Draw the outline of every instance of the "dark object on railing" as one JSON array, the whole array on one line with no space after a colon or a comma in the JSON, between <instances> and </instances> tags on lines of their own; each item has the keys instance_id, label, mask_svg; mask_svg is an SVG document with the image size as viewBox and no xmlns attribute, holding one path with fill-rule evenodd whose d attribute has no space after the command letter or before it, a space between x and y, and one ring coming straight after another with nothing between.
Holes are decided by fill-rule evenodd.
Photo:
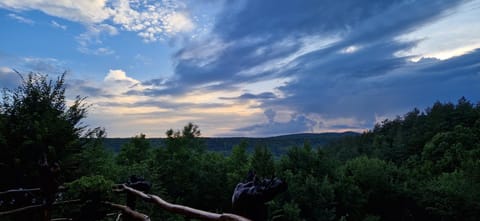
<instances>
[{"instance_id":1,"label":"dark object on railing","mask_svg":"<svg viewBox=\"0 0 480 221\"><path fill-rule=\"evenodd\" d=\"M254 221L267 221L267 213L268 209L265 203L272 200L275 196L287 190L287 186L286 182L282 181L281 179L272 177L271 179L266 179L260 180L256 177L254 172L250 171L246 180L242 183L237 184L232 197L232 205L233 213L243 216L250 219Z\"/></svg>"},{"instance_id":2,"label":"dark object on railing","mask_svg":"<svg viewBox=\"0 0 480 221\"><path fill-rule=\"evenodd\" d=\"M40 189L42 194L45 207L44 214L44 220L49 221L51 218L51 208L56 196L57 191L60 184L59 178L61 169L58 162L54 162L49 164L45 153L42 158L39 162L40 184Z\"/></svg>"},{"instance_id":3,"label":"dark object on railing","mask_svg":"<svg viewBox=\"0 0 480 221\"><path fill-rule=\"evenodd\" d=\"M140 191L145 192L149 191L151 187L151 184L142 177L134 175L132 175L126 184L127 186ZM136 197L135 195L131 193L127 193L127 200L126 204L130 209L135 210L136 206Z\"/></svg>"},{"instance_id":4,"label":"dark object on railing","mask_svg":"<svg viewBox=\"0 0 480 221\"><path fill-rule=\"evenodd\" d=\"M135 175L131 175L128 181L125 185L132 188L141 191L146 192L151 189L151 184L142 177ZM129 192L127 192L127 196L126 203L127 208L133 211L136 209L136 195L133 194ZM124 217L126 221L130 221L137 220L134 216L133 216Z\"/></svg>"},{"instance_id":5,"label":"dark object on railing","mask_svg":"<svg viewBox=\"0 0 480 221\"><path fill-rule=\"evenodd\" d=\"M131 175L126 185L130 187L140 191L145 192L150 190L151 186L150 182L147 181L142 177L134 175Z\"/></svg>"}]
</instances>

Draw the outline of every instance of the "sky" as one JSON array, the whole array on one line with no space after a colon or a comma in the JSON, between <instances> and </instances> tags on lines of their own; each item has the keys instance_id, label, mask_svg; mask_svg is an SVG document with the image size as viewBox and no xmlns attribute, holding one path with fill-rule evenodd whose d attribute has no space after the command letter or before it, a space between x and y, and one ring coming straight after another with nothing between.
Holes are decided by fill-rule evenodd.
<instances>
[{"instance_id":1,"label":"sky","mask_svg":"<svg viewBox=\"0 0 480 221\"><path fill-rule=\"evenodd\" d=\"M465 1L445 0L300 0L235 0L81 0L0 0L0 88L15 88L22 82L16 71L25 74L32 72L46 74L53 78L67 72L67 94L70 102L76 95L85 96L91 105L85 123L91 127L104 127L109 137L130 137L143 133L150 137L162 137L169 128L181 128L189 122L199 125L203 136L244 136L261 137L295 133L337 131L364 131L372 128L376 123L403 115L416 107L423 110L437 101L454 103L463 96L474 103L480 102L480 0Z\"/></svg>"}]
</instances>

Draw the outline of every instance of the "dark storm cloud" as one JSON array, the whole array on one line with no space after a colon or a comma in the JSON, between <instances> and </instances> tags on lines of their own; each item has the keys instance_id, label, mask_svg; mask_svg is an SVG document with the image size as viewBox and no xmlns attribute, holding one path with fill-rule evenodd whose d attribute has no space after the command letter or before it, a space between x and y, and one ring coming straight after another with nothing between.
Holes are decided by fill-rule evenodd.
<instances>
[{"instance_id":1,"label":"dark storm cloud","mask_svg":"<svg viewBox=\"0 0 480 221\"><path fill-rule=\"evenodd\" d=\"M274 73L268 71L255 73L252 75L245 76L238 73L261 64L267 61L283 58L293 53L299 49L302 44L291 40L287 40L279 42L271 42L262 38L253 39L236 39L234 44L229 45L220 53L216 59L206 64L196 58L192 59L181 59L181 51L175 58L178 62L174 70L176 75L175 86L186 89L193 87L200 87L204 84L215 83L217 87L225 88L240 83L249 83L264 79L270 78ZM195 50L190 47L183 50Z\"/></svg>"},{"instance_id":2,"label":"dark storm cloud","mask_svg":"<svg viewBox=\"0 0 480 221\"><path fill-rule=\"evenodd\" d=\"M234 88L254 82L288 77L288 83L276 89L285 96L278 97L273 94L256 95L246 92L238 97L222 99L258 99L264 110L274 108L285 108L297 114L290 122L280 123L272 121L239 129L238 131L250 130L265 134L272 130L298 132L309 131L311 125L320 125L305 116L314 114L329 118L342 117L351 118L372 125L375 115L399 114L416 106L422 108L438 100L452 101L464 96L474 100L479 99L479 52L475 51L465 55L442 61L424 59L416 63L408 60L412 57L402 57L398 53L414 48L419 41L399 41L398 37L446 16L459 5L467 1L386 1L380 0L348 1L344 0L304 1L274 0L257 1L251 0L225 5L224 10L216 20L211 38L189 43L175 55L175 77L167 81L145 82L155 87L140 93L151 96L178 94L197 89L210 90ZM316 43L323 39L335 39L320 47Z\"/></svg>"},{"instance_id":3,"label":"dark storm cloud","mask_svg":"<svg viewBox=\"0 0 480 221\"><path fill-rule=\"evenodd\" d=\"M480 49L468 54L443 61L434 61L413 63L409 62L400 67L383 70L384 74L380 76L374 76L357 79L353 77L338 78L325 78L320 82L306 76L279 89L292 95L272 102L279 104L289 104L302 113L321 113L325 116L333 117L352 116L362 119L373 120L374 114L384 115L390 113L399 114L415 107L424 108L437 100L446 101L454 101L464 95L473 100L479 100L480 80Z\"/></svg>"},{"instance_id":4,"label":"dark storm cloud","mask_svg":"<svg viewBox=\"0 0 480 221\"><path fill-rule=\"evenodd\" d=\"M272 99L276 98L276 95L274 93L270 92L264 92L259 94L245 93L237 97L223 97L220 99L229 100L257 100Z\"/></svg>"},{"instance_id":5,"label":"dark storm cloud","mask_svg":"<svg viewBox=\"0 0 480 221\"><path fill-rule=\"evenodd\" d=\"M184 110L194 108L215 108L226 107L226 104L218 103L202 103L180 102L166 101L150 100L145 100L147 101L142 101L130 103L120 102L101 102L95 103L100 106L113 107L131 107L129 108L138 107L156 107L164 109L179 110Z\"/></svg>"},{"instance_id":6,"label":"dark storm cloud","mask_svg":"<svg viewBox=\"0 0 480 221\"><path fill-rule=\"evenodd\" d=\"M214 34L220 36L219 42L227 45L218 52L215 58L208 56L208 62L199 57L183 59L182 55L190 51L194 51L208 43L210 39L203 44L199 43L193 43L179 51L176 56L175 76L173 88L190 88L214 82L225 87L233 84L253 82L276 77L302 74L306 76L311 76L311 71L304 68L328 69L330 64L342 65L344 74L351 71L368 75L373 70L382 75L384 70L393 68L404 63L405 58L394 57L394 53L412 47L413 43L396 43L393 38L414 28L426 23L439 16L446 10L460 3L460 1L304 1L247 1L243 4L238 4L231 7L227 5L222 15L218 18ZM296 69L264 70L259 70L249 75L241 75L243 71L276 59L284 58L298 51L304 44L298 40L300 37L329 34L341 36L341 40L325 48L314 51L294 61ZM363 48L363 53L354 55L338 54L340 50L353 45ZM171 92L182 92L182 90L176 90ZM362 65L360 70L355 69ZM362 58L357 61L352 59Z\"/></svg>"},{"instance_id":7,"label":"dark storm cloud","mask_svg":"<svg viewBox=\"0 0 480 221\"><path fill-rule=\"evenodd\" d=\"M108 88L104 88L101 86L89 80L69 79L67 78L66 87L68 88L67 92L69 96L74 97L78 95L84 96L92 98L104 97L107 98L113 98L117 96L108 91Z\"/></svg>"},{"instance_id":8,"label":"dark storm cloud","mask_svg":"<svg viewBox=\"0 0 480 221\"><path fill-rule=\"evenodd\" d=\"M314 127L317 125L317 122L303 115L294 114L288 122L276 122L272 120L270 115L272 113L270 108L270 111L266 111L265 114L269 119L269 122L262 124L257 124L241 128L235 129L236 132L244 133L248 136L263 135L279 135L296 133L303 132L313 132Z\"/></svg>"}]
</instances>

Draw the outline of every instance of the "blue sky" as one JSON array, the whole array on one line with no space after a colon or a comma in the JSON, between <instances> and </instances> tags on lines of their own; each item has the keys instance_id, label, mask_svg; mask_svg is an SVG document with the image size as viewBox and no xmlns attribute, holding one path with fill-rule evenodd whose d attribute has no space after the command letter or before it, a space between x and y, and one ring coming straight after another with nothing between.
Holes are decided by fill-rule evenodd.
<instances>
[{"instance_id":1,"label":"blue sky","mask_svg":"<svg viewBox=\"0 0 480 221\"><path fill-rule=\"evenodd\" d=\"M415 107L423 109L437 101L453 103L463 96L476 103L480 98L480 0L467 1L363 0L319 0L305 1L267 0L202 0L166 0L160 1L138 0L66 0L58 1L36 0L0 0L0 87L14 88L21 81L13 69L25 74L31 71L48 74L53 77L67 70L68 95L71 99L76 95L87 96L91 107L86 123L92 127L101 126L106 128L109 137L130 137L143 132L150 137L162 137L167 129L181 127L190 121L198 124L204 136L268 136L292 133L359 130L371 129L376 122L404 114Z\"/></svg>"}]
</instances>

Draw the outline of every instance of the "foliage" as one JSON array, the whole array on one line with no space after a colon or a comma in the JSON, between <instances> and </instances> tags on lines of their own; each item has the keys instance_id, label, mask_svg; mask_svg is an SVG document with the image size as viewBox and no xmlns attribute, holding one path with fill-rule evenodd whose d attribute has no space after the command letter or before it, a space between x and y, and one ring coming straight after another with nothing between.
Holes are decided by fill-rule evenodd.
<instances>
[{"instance_id":1,"label":"foliage","mask_svg":"<svg viewBox=\"0 0 480 221\"><path fill-rule=\"evenodd\" d=\"M85 176L78 179L72 182L66 184L67 190L66 195L73 199L79 199L83 201L91 200L94 201L103 201L108 200L112 198L112 189L114 182L106 179L102 176L96 175L94 176Z\"/></svg>"},{"instance_id":2,"label":"foliage","mask_svg":"<svg viewBox=\"0 0 480 221\"><path fill-rule=\"evenodd\" d=\"M70 199L78 199L82 202L78 207L72 210L63 212L76 220L100 220L104 218L109 210L107 206L103 203L113 199L113 194L112 189L114 182L106 179L102 176L96 175L94 176L85 176L78 179L72 182L66 184L67 191L65 195Z\"/></svg>"},{"instance_id":3,"label":"foliage","mask_svg":"<svg viewBox=\"0 0 480 221\"><path fill-rule=\"evenodd\" d=\"M118 180L120 175L120 167L116 164L115 160L115 156L113 152L109 151L104 147L103 142L105 138L104 130L99 129L97 132L90 137L90 141L83 146L82 151L75 156L76 161L81 162L78 166L76 174L80 176L91 175L99 175L111 180Z\"/></svg>"},{"instance_id":4,"label":"foliage","mask_svg":"<svg viewBox=\"0 0 480 221\"><path fill-rule=\"evenodd\" d=\"M2 187L23 184L35 185L34 178L38 176L38 160L47 155L49 161L61 161L65 172L77 175L79 179L68 184L67 198L79 198L85 201L99 201L108 200L123 202L121 198L110 195L113 181L123 183L132 175L142 176L152 183L151 193L161 196L168 201L214 212L230 212L232 192L238 182L243 181L250 170L256 171L257 176L264 177L276 176L288 182L288 190L269 203L270 220L476 220L480 212L480 105L474 105L463 97L455 104L437 102L424 111L415 109L400 117L377 124L373 129L362 134L336 140L322 148L312 147L307 141L302 145L293 146L277 157L275 146L257 145L253 151L249 151L249 143L243 142L234 145L229 155L206 150L199 127L190 122L181 130L167 130L165 142L151 143L143 133L134 137L122 145L118 154L106 151L104 143L105 131L99 129L91 131L89 139L79 139L86 129L79 124L85 114L86 108L81 97L70 108L65 105L63 76L54 83L32 74L17 91L5 92L0 113L0 170L3 174L14 177L31 177L18 183L1 183ZM147 214L154 220L185 220L185 218L167 213L140 202L136 208ZM77 212L94 211L94 204L87 205ZM89 220L99 219L100 215L85 218ZM63 166L67 160L72 162L71 167Z\"/></svg>"},{"instance_id":5,"label":"foliage","mask_svg":"<svg viewBox=\"0 0 480 221\"><path fill-rule=\"evenodd\" d=\"M256 173L257 176L265 178L266 177L270 177L274 175L275 173L274 162L272 153L269 150L266 146L256 146L250 164L252 168Z\"/></svg>"},{"instance_id":6,"label":"foliage","mask_svg":"<svg viewBox=\"0 0 480 221\"><path fill-rule=\"evenodd\" d=\"M480 197L479 187L478 183L471 182L471 181L462 171L455 171L451 173L444 173L427 183L422 189L424 195L421 200L421 203L432 216L440 220L476 220L480 214L480 205L478 204Z\"/></svg>"},{"instance_id":7,"label":"foliage","mask_svg":"<svg viewBox=\"0 0 480 221\"><path fill-rule=\"evenodd\" d=\"M86 116L87 106L84 102L85 98L77 97L68 107L65 96L65 74L60 75L55 81L51 80L45 75L30 73L23 80L23 84L14 90L4 90L0 106L0 150L2 154L0 165L0 171L5 177L13 177L0 184L0 189L18 186L26 187L33 186L38 186L38 175L39 162L48 163L59 162L64 176L68 181L74 177L71 172L76 163L70 159L73 153L79 153L81 145L78 138L86 131L86 127L81 124L81 120Z\"/></svg>"}]
</instances>

